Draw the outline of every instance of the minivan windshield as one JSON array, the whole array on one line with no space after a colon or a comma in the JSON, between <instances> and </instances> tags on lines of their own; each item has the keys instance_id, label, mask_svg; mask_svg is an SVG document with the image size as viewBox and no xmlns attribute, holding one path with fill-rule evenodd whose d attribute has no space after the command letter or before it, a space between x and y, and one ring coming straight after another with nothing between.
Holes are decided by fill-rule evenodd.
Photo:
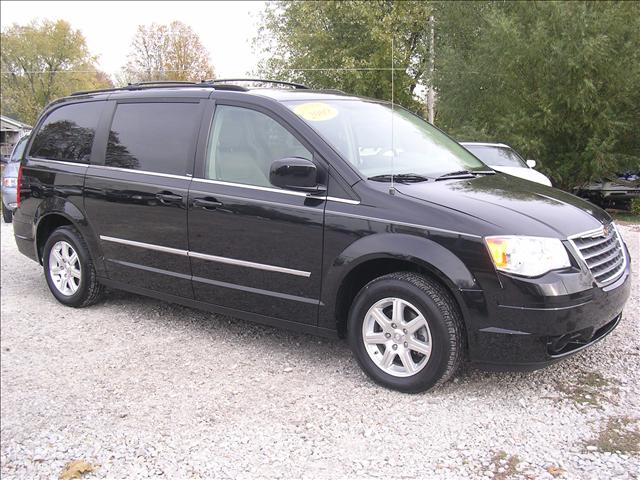
<instances>
[{"instance_id":1,"label":"minivan windshield","mask_svg":"<svg viewBox=\"0 0 640 480\"><path fill-rule=\"evenodd\" d=\"M411 175L415 178L425 177L436 178L447 174L465 172L485 172L490 169L456 142L425 121L401 107L365 100L331 100L314 101L289 101L284 103L314 129L363 175L369 178L375 177Z\"/></svg>"},{"instance_id":2,"label":"minivan windshield","mask_svg":"<svg viewBox=\"0 0 640 480\"><path fill-rule=\"evenodd\" d=\"M508 147L467 144L465 147L488 165L496 166L519 167L528 168L524 160L512 149Z\"/></svg>"}]
</instances>

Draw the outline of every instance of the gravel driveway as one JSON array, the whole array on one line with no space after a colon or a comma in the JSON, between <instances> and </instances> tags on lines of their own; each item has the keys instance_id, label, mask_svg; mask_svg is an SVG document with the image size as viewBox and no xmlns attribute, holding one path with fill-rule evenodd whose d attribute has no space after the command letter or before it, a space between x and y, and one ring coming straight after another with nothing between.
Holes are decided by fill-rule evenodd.
<instances>
[{"instance_id":1,"label":"gravel driveway","mask_svg":"<svg viewBox=\"0 0 640 480\"><path fill-rule=\"evenodd\" d=\"M1 227L1 478L58 478L67 462L81 459L97 467L82 478L310 478L573 478L577 479L640 478L640 347L639 226L622 229L634 259L633 293L621 325L603 342L553 367L527 374L488 374L465 366L454 381L425 394L408 395L386 390L371 383L360 370L345 343L282 331L112 290L103 303L79 311L59 305L48 292L40 267L17 252L10 224Z\"/></svg>"}]
</instances>

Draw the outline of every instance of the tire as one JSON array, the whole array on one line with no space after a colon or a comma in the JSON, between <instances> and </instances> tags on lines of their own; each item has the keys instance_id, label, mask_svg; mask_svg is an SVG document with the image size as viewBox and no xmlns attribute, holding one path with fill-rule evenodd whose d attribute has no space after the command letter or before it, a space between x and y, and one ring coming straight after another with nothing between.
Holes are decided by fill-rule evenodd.
<instances>
[{"instance_id":1,"label":"tire","mask_svg":"<svg viewBox=\"0 0 640 480\"><path fill-rule=\"evenodd\" d=\"M426 277L410 272L397 272L380 277L367 284L356 296L349 312L347 336L352 350L359 364L371 379L382 386L407 393L418 393L429 389L450 379L459 367L463 359L464 343L462 317L452 296L438 283Z\"/></svg>"},{"instance_id":2,"label":"tire","mask_svg":"<svg viewBox=\"0 0 640 480\"><path fill-rule=\"evenodd\" d=\"M46 241L43 252L43 267L46 280L50 290L56 299L61 303L67 306L78 308L86 307L99 301L104 292L104 286L98 282L94 265L87 246L79 231L71 226L62 226L55 230ZM63 268L58 268L60 258L65 259L65 249L69 260ZM68 254L74 252L76 257ZM69 278L69 282L65 282L65 278Z\"/></svg>"},{"instance_id":3,"label":"tire","mask_svg":"<svg viewBox=\"0 0 640 480\"><path fill-rule=\"evenodd\" d=\"M13 215L12 211L5 205L3 203L2 207L2 211L3 221L6 223L12 223L12 219Z\"/></svg>"}]
</instances>

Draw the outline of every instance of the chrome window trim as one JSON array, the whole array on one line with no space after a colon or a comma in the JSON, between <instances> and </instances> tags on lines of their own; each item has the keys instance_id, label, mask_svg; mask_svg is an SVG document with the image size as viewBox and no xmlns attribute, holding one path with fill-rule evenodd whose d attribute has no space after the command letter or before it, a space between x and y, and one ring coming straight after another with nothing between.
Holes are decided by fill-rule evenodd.
<instances>
[{"instance_id":1,"label":"chrome window trim","mask_svg":"<svg viewBox=\"0 0 640 480\"><path fill-rule=\"evenodd\" d=\"M309 198L355 205L360 204L360 201L355 200L329 196L321 196L288 190L266 187L255 186L244 184L199 178L194 178L190 175L180 175L142 170L91 164L70 162L46 159L42 159L34 157L29 160L54 163L74 166L89 167L100 169L133 173L144 175L165 177L170 178L192 180L196 182L213 184L243 188L284 194Z\"/></svg>"},{"instance_id":2,"label":"chrome window trim","mask_svg":"<svg viewBox=\"0 0 640 480\"><path fill-rule=\"evenodd\" d=\"M359 205L361 202L357 200L347 199L344 198L327 196L328 197L318 197L312 196L312 198L325 198L326 200L335 202L348 204L353 205Z\"/></svg>"},{"instance_id":3,"label":"chrome window trim","mask_svg":"<svg viewBox=\"0 0 640 480\"><path fill-rule=\"evenodd\" d=\"M132 169L119 167L115 167L103 165L95 165L93 164L88 166L95 168L115 171L119 171L131 173L136 173L144 175L159 176L169 178L182 179L191 180L192 177L186 175L166 174L168 173L155 172L143 170Z\"/></svg>"},{"instance_id":4,"label":"chrome window trim","mask_svg":"<svg viewBox=\"0 0 640 480\"><path fill-rule=\"evenodd\" d=\"M215 180L200 178L193 178L193 181L199 183L204 183L218 185L235 187L255 190L286 194L296 196L306 197L308 194L301 192L280 189L268 187L256 186L245 184Z\"/></svg>"},{"instance_id":5,"label":"chrome window trim","mask_svg":"<svg viewBox=\"0 0 640 480\"><path fill-rule=\"evenodd\" d=\"M326 210L325 213L335 215L361 219L402 226L404 226L426 230L451 234L472 238L480 239L483 237L479 235L456 231L423 225L397 221L381 218L360 215L330 210Z\"/></svg>"},{"instance_id":6,"label":"chrome window trim","mask_svg":"<svg viewBox=\"0 0 640 480\"><path fill-rule=\"evenodd\" d=\"M37 157L27 157L28 162L42 162L46 163L59 164L86 168L90 166L90 163L74 162L65 161L48 159Z\"/></svg>"},{"instance_id":7,"label":"chrome window trim","mask_svg":"<svg viewBox=\"0 0 640 480\"><path fill-rule=\"evenodd\" d=\"M141 242L122 239L115 237L100 235L100 240L116 243L168 253L196 258L209 261L240 266L250 268L289 274L309 278L312 272L303 271L289 268L230 258L206 254L180 249Z\"/></svg>"},{"instance_id":8,"label":"chrome window trim","mask_svg":"<svg viewBox=\"0 0 640 480\"><path fill-rule=\"evenodd\" d=\"M295 196L304 197L321 200L345 203L355 205L360 204L360 201L337 197L314 195L306 193L289 190L245 184L200 178L191 179L195 182L234 187L262 191L277 193Z\"/></svg>"}]
</instances>

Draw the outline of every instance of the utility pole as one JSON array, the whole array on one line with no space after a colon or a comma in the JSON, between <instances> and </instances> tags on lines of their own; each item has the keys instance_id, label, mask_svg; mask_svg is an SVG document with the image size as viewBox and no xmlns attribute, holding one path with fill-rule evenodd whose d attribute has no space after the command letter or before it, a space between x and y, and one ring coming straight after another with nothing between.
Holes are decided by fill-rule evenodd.
<instances>
[{"instance_id":1,"label":"utility pole","mask_svg":"<svg viewBox=\"0 0 640 480\"><path fill-rule=\"evenodd\" d=\"M429 77L428 81L429 83L427 97L427 103L428 119L429 123L434 124L435 110L435 96L434 81L435 59L435 20L434 15L429 16L430 32L429 59Z\"/></svg>"}]
</instances>

